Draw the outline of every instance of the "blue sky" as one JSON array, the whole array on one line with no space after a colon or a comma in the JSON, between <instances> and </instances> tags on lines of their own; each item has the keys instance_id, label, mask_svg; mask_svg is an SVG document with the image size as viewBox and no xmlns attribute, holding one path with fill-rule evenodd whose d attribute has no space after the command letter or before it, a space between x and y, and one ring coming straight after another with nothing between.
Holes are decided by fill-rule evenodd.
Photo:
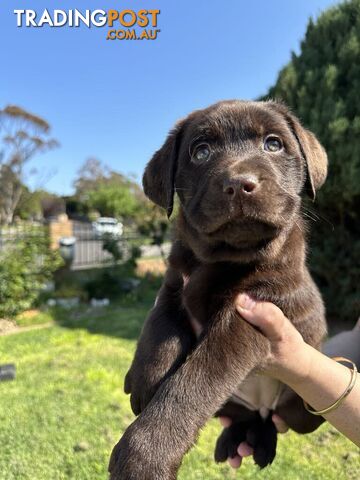
<instances>
[{"instance_id":1,"label":"blue sky","mask_svg":"<svg viewBox=\"0 0 360 480\"><path fill-rule=\"evenodd\" d=\"M32 186L39 184L52 191L62 194L71 194L73 180L79 167L89 157L97 157L119 172L136 174L140 178L144 167L151 155L161 144L167 132L177 119L194 109L206 106L220 99L235 98L251 99L266 92L268 87L274 83L278 70L288 62L292 51L298 51L309 17L316 17L324 9L336 3L332 0L141 0L124 0L120 2L104 0L59 1L2 0L0 7L1 63L0 88L0 108L11 102L45 118L52 125L52 134L61 144L60 148L35 157L28 166L37 168L41 175L27 179ZM40 13L45 9L75 9L161 9L158 26L161 30L157 41L106 41L107 28L17 28L13 9L32 9Z\"/></svg>"}]
</instances>

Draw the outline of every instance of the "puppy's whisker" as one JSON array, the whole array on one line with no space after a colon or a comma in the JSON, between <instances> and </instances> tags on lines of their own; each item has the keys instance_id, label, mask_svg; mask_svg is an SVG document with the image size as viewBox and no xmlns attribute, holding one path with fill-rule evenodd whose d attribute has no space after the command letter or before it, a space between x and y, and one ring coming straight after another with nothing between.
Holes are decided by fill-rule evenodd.
<instances>
[{"instance_id":1,"label":"puppy's whisker","mask_svg":"<svg viewBox=\"0 0 360 480\"><path fill-rule=\"evenodd\" d=\"M310 214L309 214L303 211L302 212L301 211L302 215L311 220L315 222L319 219L317 218L312 217Z\"/></svg>"},{"instance_id":2,"label":"puppy's whisker","mask_svg":"<svg viewBox=\"0 0 360 480\"><path fill-rule=\"evenodd\" d=\"M303 211L313 215L314 217L319 218L319 216L316 211L315 211L304 205L302 205L302 209Z\"/></svg>"},{"instance_id":3,"label":"puppy's whisker","mask_svg":"<svg viewBox=\"0 0 360 480\"><path fill-rule=\"evenodd\" d=\"M307 214L309 217L310 218L312 217L309 215L312 215L317 219L313 221L320 220L321 220L330 225L333 231L335 230L335 228L331 221L324 216L319 213L312 210L308 207L303 206L303 211L301 212L305 215Z\"/></svg>"},{"instance_id":4,"label":"puppy's whisker","mask_svg":"<svg viewBox=\"0 0 360 480\"><path fill-rule=\"evenodd\" d=\"M314 221L320 220L319 219L319 217L317 215L313 214L310 212L302 211L302 214L309 218L310 218Z\"/></svg>"},{"instance_id":5,"label":"puppy's whisker","mask_svg":"<svg viewBox=\"0 0 360 480\"><path fill-rule=\"evenodd\" d=\"M319 219L320 219L320 214L314 210L313 210L310 208L306 206L304 206L304 211L308 212L307 213L311 214L315 217Z\"/></svg>"},{"instance_id":6,"label":"puppy's whisker","mask_svg":"<svg viewBox=\"0 0 360 480\"><path fill-rule=\"evenodd\" d=\"M293 221L295 225L299 230L301 232L303 232L303 230L300 225L299 225L295 219ZM286 219L282 216L280 216L280 219L283 221L284 225L288 223L287 222Z\"/></svg>"}]
</instances>

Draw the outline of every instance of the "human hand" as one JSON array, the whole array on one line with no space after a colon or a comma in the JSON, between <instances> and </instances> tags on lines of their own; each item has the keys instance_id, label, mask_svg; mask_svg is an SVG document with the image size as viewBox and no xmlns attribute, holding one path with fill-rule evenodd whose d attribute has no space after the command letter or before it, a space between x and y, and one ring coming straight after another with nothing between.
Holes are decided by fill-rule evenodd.
<instances>
[{"instance_id":1,"label":"human hand","mask_svg":"<svg viewBox=\"0 0 360 480\"><path fill-rule=\"evenodd\" d=\"M236 298L235 303L236 308L242 318L258 328L268 339L271 347L270 354L262 366L265 373L291 386L304 381L308 376L311 366L313 351L310 346L305 343L301 335L278 307L271 303L267 302L259 302L254 300L246 294L242 293Z\"/></svg>"}]
</instances>

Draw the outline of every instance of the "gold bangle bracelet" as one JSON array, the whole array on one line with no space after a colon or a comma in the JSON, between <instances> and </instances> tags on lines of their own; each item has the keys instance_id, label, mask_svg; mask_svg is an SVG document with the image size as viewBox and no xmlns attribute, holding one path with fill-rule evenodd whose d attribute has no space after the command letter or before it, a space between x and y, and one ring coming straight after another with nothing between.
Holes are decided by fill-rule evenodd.
<instances>
[{"instance_id":1,"label":"gold bangle bracelet","mask_svg":"<svg viewBox=\"0 0 360 480\"><path fill-rule=\"evenodd\" d=\"M332 359L338 362L345 362L350 364L353 367L348 369L351 371L351 376L350 381L346 389L343 393L333 404L326 408L321 410L312 410L304 400L303 402L305 409L310 413L314 415L319 415L321 416L330 412L337 408L342 402L350 393L354 387L356 382L357 374L357 368L354 362L346 358L342 357L333 357Z\"/></svg>"}]
</instances>

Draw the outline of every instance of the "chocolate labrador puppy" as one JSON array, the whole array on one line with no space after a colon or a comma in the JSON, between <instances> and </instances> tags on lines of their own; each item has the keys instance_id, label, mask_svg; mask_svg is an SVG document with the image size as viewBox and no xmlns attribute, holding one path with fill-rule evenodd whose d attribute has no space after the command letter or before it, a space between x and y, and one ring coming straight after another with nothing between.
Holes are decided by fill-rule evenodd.
<instances>
[{"instance_id":1,"label":"chocolate labrador puppy","mask_svg":"<svg viewBox=\"0 0 360 480\"><path fill-rule=\"evenodd\" d=\"M274 102L225 101L192 113L174 127L161 149L157 151L147 166L143 178L144 189L147 196L171 215L175 190L180 200L176 235L163 285L143 329L132 365L125 379L125 391L131 394L132 410L139 416L129 427L113 451L109 468L112 480L174 480L184 455L194 443L201 428L212 415L229 415L234 421L218 438L214 457L219 462L234 456L239 443L245 439L253 446L255 462L262 468L272 462L276 448L276 430L271 420L271 412L275 411L297 432L311 432L322 420L307 413L300 399L289 388L261 375L261 367L269 352L269 342L262 334L242 319L234 310L234 297L242 291L257 299L275 303L295 325L309 344L319 348L326 331L323 302L306 266L306 225L301 212L302 195L306 192L313 198L325 180L327 171L326 153L313 134L306 130L284 105Z\"/></svg>"}]
</instances>

